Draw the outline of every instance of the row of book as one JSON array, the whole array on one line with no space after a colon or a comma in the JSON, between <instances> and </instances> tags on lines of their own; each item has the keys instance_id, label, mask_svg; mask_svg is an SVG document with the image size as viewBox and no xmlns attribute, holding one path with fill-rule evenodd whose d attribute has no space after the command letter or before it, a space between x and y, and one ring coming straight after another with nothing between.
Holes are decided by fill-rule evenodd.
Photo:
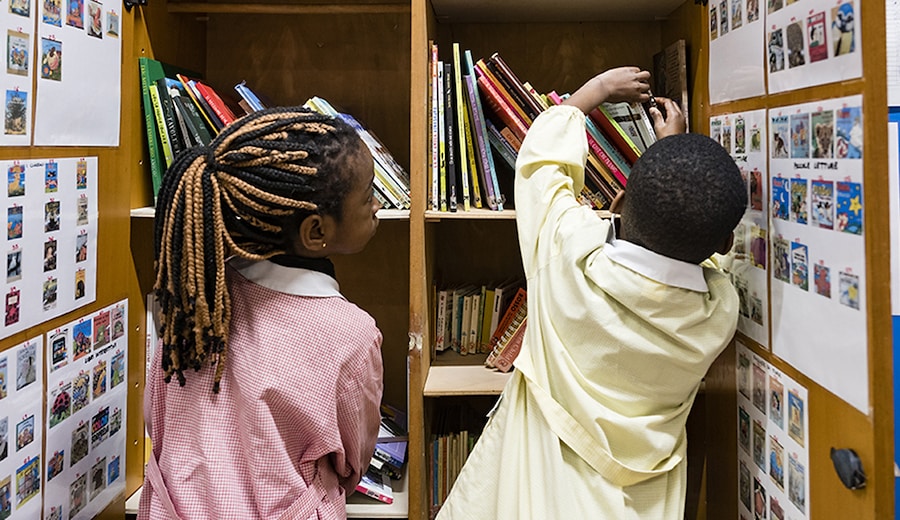
<instances>
[{"instance_id":1,"label":"row of book","mask_svg":"<svg viewBox=\"0 0 900 520\"><path fill-rule=\"evenodd\" d=\"M478 437L477 433L464 430L432 436L430 459L432 469L431 482L431 506L434 512L444 503L454 483L473 448Z\"/></svg>"},{"instance_id":2,"label":"row of book","mask_svg":"<svg viewBox=\"0 0 900 520\"><path fill-rule=\"evenodd\" d=\"M236 97L221 94L193 73L147 57L139 57L139 64L144 114L154 202L166 169L171 166L177 154L193 146L206 145L225 127L242 116L273 105L263 96L259 96L243 81L234 86ZM409 175L396 161L380 140L351 115L337 110L322 97L312 97L303 106L329 116L339 118L353 127L371 152L375 162L375 196L385 209L408 209L410 204Z\"/></svg>"},{"instance_id":3,"label":"row of book","mask_svg":"<svg viewBox=\"0 0 900 520\"><path fill-rule=\"evenodd\" d=\"M453 43L451 57L440 60L438 45L431 43L431 84L430 108L431 128L431 167L429 171L429 208L436 211L467 211L473 208L501 210L510 205L507 196L511 194L511 173L522 141L535 118L550 106L561 103L568 94L538 93L530 83L521 81L498 53L475 61L470 50L462 50L458 43ZM586 187L580 195L581 202L599 209L607 208L617 192L625 186L631 167L639 156L655 139L652 121L644 105L624 103L604 103L589 114L586 120L586 133L590 149L586 170Z\"/></svg>"},{"instance_id":4,"label":"row of book","mask_svg":"<svg viewBox=\"0 0 900 520\"><path fill-rule=\"evenodd\" d=\"M492 338L511 303L522 285L522 281L517 279L495 284L487 284L479 286L471 284L436 289L434 314L435 318L434 352L452 350L462 355L490 353Z\"/></svg>"},{"instance_id":5,"label":"row of book","mask_svg":"<svg viewBox=\"0 0 900 520\"><path fill-rule=\"evenodd\" d=\"M403 412L387 404L382 404L381 409L382 416L377 440L374 452L367 470L356 487L356 491L379 501L389 504L394 502L392 480L398 480L402 478L408 452L408 433L405 426L406 420Z\"/></svg>"}]
</instances>

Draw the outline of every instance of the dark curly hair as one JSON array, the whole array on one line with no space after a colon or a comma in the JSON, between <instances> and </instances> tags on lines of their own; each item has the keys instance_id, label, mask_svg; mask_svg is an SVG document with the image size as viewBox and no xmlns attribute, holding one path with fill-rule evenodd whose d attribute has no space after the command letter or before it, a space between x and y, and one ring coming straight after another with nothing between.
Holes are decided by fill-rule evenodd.
<instances>
[{"instance_id":1,"label":"dark curly hair","mask_svg":"<svg viewBox=\"0 0 900 520\"><path fill-rule=\"evenodd\" d=\"M744 214L748 198L746 185L734 161L723 147L708 137L698 134L679 134L664 138L652 145L636 162L629 177L622 209L622 238L665 256L697 264L711 256L728 238Z\"/></svg>"}]
</instances>

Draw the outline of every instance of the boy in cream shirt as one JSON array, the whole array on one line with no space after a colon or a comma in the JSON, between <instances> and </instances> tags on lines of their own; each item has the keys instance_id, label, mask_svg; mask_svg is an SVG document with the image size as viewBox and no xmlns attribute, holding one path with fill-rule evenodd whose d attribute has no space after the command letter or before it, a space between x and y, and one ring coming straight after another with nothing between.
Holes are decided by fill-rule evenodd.
<instances>
[{"instance_id":1,"label":"boy in cream shirt","mask_svg":"<svg viewBox=\"0 0 900 520\"><path fill-rule=\"evenodd\" d=\"M727 253L747 202L746 188L738 169L726 151L708 137L684 133L684 118L675 103L660 98L668 116L651 110L659 140L634 165L626 190L612 205L622 215L619 227L578 203L587 152L584 115L603 101L647 101L649 73L633 67L612 69L592 78L562 105L548 109L536 119L524 141L516 165L516 208L520 246L528 287L529 323L514 375L439 514L438 519L574 519L682 519L686 481L686 420L700 383L711 363L732 339L738 315L738 297L728 278L707 261L714 253Z\"/></svg>"}]
</instances>

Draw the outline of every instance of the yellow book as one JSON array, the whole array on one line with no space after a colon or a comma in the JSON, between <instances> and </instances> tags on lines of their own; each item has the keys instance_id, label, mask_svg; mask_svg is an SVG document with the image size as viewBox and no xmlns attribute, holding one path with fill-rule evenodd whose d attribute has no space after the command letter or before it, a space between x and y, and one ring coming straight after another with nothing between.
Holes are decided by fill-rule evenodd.
<instances>
[{"instance_id":1,"label":"yellow book","mask_svg":"<svg viewBox=\"0 0 900 520\"><path fill-rule=\"evenodd\" d=\"M466 114L466 110L463 97L462 72L460 58L460 51L458 43L453 43L453 64L454 90L455 94L457 123L459 130L457 133L459 137L458 141L460 174L462 190L463 206L465 211L469 211L471 207L469 185L469 163L472 156L471 149L466 142L469 135Z\"/></svg>"}]
</instances>

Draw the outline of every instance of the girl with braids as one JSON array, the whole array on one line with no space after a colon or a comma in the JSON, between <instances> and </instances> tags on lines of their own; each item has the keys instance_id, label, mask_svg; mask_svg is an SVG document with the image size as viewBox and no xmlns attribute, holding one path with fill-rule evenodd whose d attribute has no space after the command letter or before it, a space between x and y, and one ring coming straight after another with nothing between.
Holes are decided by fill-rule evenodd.
<instances>
[{"instance_id":1,"label":"girl with braids","mask_svg":"<svg viewBox=\"0 0 900 520\"><path fill-rule=\"evenodd\" d=\"M341 121L300 108L276 108L253 113L228 126L209 146L185 150L167 171L158 198L155 238L156 271L155 293L161 308L160 343L154 355L145 393L145 416L153 447L142 492L139 519L345 519L345 493L353 492L373 453L379 424L382 389L381 334L372 317L342 297L328 256L359 253L376 232L378 203L373 197L373 158L353 129Z\"/></svg>"}]
</instances>

